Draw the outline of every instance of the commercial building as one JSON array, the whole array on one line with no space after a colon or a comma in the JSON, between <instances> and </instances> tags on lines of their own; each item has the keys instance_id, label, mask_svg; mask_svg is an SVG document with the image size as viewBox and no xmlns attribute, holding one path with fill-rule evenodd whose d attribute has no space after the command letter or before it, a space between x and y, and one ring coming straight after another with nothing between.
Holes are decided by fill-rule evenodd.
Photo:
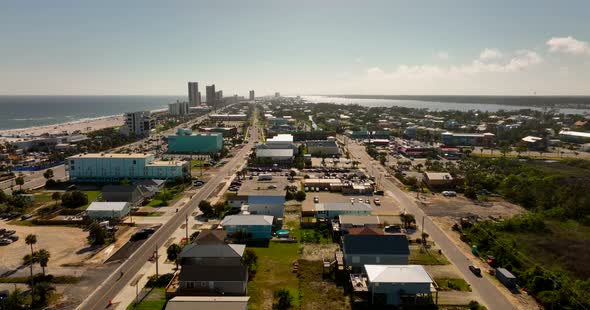
<instances>
[{"instance_id":1,"label":"commercial building","mask_svg":"<svg viewBox=\"0 0 590 310\"><path fill-rule=\"evenodd\" d=\"M126 202L92 202L85 211L86 211L88 217L93 220L110 219L120 219L128 215L130 211L130 203Z\"/></svg>"},{"instance_id":2,"label":"commercial building","mask_svg":"<svg viewBox=\"0 0 590 310\"><path fill-rule=\"evenodd\" d=\"M118 182L124 179L132 180L149 179L159 179L172 181L177 177L184 177L189 175L189 163L184 161L157 161L154 154L144 153L129 154L109 153L89 153L72 156L66 159L67 169L69 173L70 180L74 182L99 182L103 183Z\"/></svg>"},{"instance_id":3,"label":"commercial building","mask_svg":"<svg viewBox=\"0 0 590 310\"><path fill-rule=\"evenodd\" d=\"M255 101L255 92L254 90L250 90L249 93L249 100L253 101L254 99Z\"/></svg>"},{"instance_id":4,"label":"commercial building","mask_svg":"<svg viewBox=\"0 0 590 310\"><path fill-rule=\"evenodd\" d=\"M341 153L335 138L329 136L327 140L323 140L307 141L305 142L307 150L307 153L317 157L327 156L331 157L336 156L340 156Z\"/></svg>"},{"instance_id":5,"label":"commercial building","mask_svg":"<svg viewBox=\"0 0 590 310\"><path fill-rule=\"evenodd\" d=\"M122 134L127 136L134 135L141 137L149 136L151 130L155 128L155 120L151 116L150 111L141 111L137 112L133 112L125 113L125 124L121 127L120 131Z\"/></svg>"},{"instance_id":6,"label":"commercial building","mask_svg":"<svg viewBox=\"0 0 590 310\"><path fill-rule=\"evenodd\" d=\"M422 180L429 188L434 189L451 188L455 185L455 181L451 174L447 172L424 172Z\"/></svg>"},{"instance_id":7,"label":"commercial building","mask_svg":"<svg viewBox=\"0 0 590 310\"><path fill-rule=\"evenodd\" d=\"M418 304L421 305L431 303L433 299L433 295L436 291L432 277L426 271L423 266L417 265L374 265L368 264L363 267L366 275L351 275L351 281L358 287L366 287L369 293L371 303L375 305L389 305L394 306Z\"/></svg>"},{"instance_id":8,"label":"commercial building","mask_svg":"<svg viewBox=\"0 0 590 310\"><path fill-rule=\"evenodd\" d=\"M215 84L207 86L206 87L206 101L209 106L212 106L216 104L216 95Z\"/></svg>"},{"instance_id":9,"label":"commercial building","mask_svg":"<svg viewBox=\"0 0 590 310\"><path fill-rule=\"evenodd\" d=\"M292 149L274 149L256 148L256 158L266 159L264 158L270 159L273 163L287 162L291 162L294 158L294 153Z\"/></svg>"},{"instance_id":10,"label":"commercial building","mask_svg":"<svg viewBox=\"0 0 590 310\"><path fill-rule=\"evenodd\" d=\"M189 104L192 108L193 107L200 105L200 97L198 89L198 82L188 82L188 92Z\"/></svg>"},{"instance_id":11,"label":"commercial building","mask_svg":"<svg viewBox=\"0 0 590 310\"><path fill-rule=\"evenodd\" d=\"M257 180L244 180L237 194L238 195L228 197L229 204L234 208L241 208L251 214L266 215L270 215L277 219L283 218L284 214L285 195L286 195L285 187L289 184L285 177L278 177L271 179L262 178L262 174Z\"/></svg>"},{"instance_id":12,"label":"commercial building","mask_svg":"<svg viewBox=\"0 0 590 310\"><path fill-rule=\"evenodd\" d=\"M233 237L238 239L251 240L269 240L272 236L272 232L273 216L263 215L231 215L225 217L220 224L228 233L228 237Z\"/></svg>"},{"instance_id":13,"label":"commercial building","mask_svg":"<svg viewBox=\"0 0 590 310\"><path fill-rule=\"evenodd\" d=\"M441 136L442 143L447 146L491 146L492 142L495 135L491 133L484 133L480 134L476 133L458 133L444 132Z\"/></svg>"},{"instance_id":14,"label":"commercial building","mask_svg":"<svg viewBox=\"0 0 590 310\"><path fill-rule=\"evenodd\" d=\"M316 203L314 206L316 217L319 218L332 219L337 218L341 215L357 215L366 216L371 215L372 209L369 204L358 202L335 202L331 203Z\"/></svg>"},{"instance_id":15,"label":"commercial building","mask_svg":"<svg viewBox=\"0 0 590 310\"><path fill-rule=\"evenodd\" d=\"M590 133L588 132L581 132L565 130L563 130L559 132L559 138L563 141L567 142L583 144L586 143L590 143Z\"/></svg>"},{"instance_id":16,"label":"commercial building","mask_svg":"<svg viewBox=\"0 0 590 310\"><path fill-rule=\"evenodd\" d=\"M174 103L170 103L168 106L168 113L173 116L184 116L189 114L189 103L187 102L182 102L178 101Z\"/></svg>"},{"instance_id":17,"label":"commercial building","mask_svg":"<svg viewBox=\"0 0 590 310\"><path fill-rule=\"evenodd\" d=\"M381 221L378 216L368 215L363 216L355 215L348 215L344 214L339 216L339 222L341 230L346 230L352 228L369 227L373 228L377 228L381 225Z\"/></svg>"},{"instance_id":18,"label":"commercial building","mask_svg":"<svg viewBox=\"0 0 590 310\"><path fill-rule=\"evenodd\" d=\"M220 151L223 147L223 134L218 132L210 132L192 133L192 130L179 128L176 135L168 136L168 153L202 154L214 154Z\"/></svg>"}]
</instances>

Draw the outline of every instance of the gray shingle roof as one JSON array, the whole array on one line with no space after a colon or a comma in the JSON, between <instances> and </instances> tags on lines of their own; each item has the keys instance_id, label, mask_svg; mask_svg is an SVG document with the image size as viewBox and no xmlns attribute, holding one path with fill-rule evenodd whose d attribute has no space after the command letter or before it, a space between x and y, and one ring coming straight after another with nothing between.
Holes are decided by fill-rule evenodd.
<instances>
[{"instance_id":1,"label":"gray shingle roof","mask_svg":"<svg viewBox=\"0 0 590 310\"><path fill-rule=\"evenodd\" d=\"M193 244L186 246L183 250L179 255L179 258L230 258L234 257L241 258L245 249L245 245L235 244L225 244Z\"/></svg>"},{"instance_id":2,"label":"gray shingle roof","mask_svg":"<svg viewBox=\"0 0 590 310\"><path fill-rule=\"evenodd\" d=\"M344 249L346 254L370 254L399 255L409 255L409 247L407 237L402 234L393 234L391 235L346 235L344 238Z\"/></svg>"},{"instance_id":3,"label":"gray shingle roof","mask_svg":"<svg viewBox=\"0 0 590 310\"><path fill-rule=\"evenodd\" d=\"M245 281L247 278L247 267L243 266L214 266L192 265L186 265L181 268L179 275L179 281Z\"/></svg>"}]
</instances>

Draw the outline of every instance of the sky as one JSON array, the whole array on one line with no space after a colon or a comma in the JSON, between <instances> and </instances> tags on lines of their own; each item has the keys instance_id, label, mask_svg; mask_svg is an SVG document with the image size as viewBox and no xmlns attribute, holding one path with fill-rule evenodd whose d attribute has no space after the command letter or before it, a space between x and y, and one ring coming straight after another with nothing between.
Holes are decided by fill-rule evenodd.
<instances>
[{"instance_id":1,"label":"sky","mask_svg":"<svg viewBox=\"0 0 590 310\"><path fill-rule=\"evenodd\" d=\"M277 91L285 95L340 94L443 95L590 95L590 1L501 0L487 1L393 1L321 1L224 1L140 1L25 0L0 2L0 94L41 95L186 95L188 81L197 81L204 97L205 85L214 84L227 95L237 94L247 96L250 89L256 90L257 95L269 95Z\"/></svg>"}]
</instances>

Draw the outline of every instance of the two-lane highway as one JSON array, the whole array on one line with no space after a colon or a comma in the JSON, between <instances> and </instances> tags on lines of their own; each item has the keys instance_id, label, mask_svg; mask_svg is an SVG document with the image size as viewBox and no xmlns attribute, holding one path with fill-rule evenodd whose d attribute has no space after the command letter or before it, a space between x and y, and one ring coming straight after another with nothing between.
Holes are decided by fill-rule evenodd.
<instances>
[{"instance_id":1,"label":"two-lane highway","mask_svg":"<svg viewBox=\"0 0 590 310\"><path fill-rule=\"evenodd\" d=\"M383 189L390 192L402 208L409 213L414 214L418 223L422 223L422 218L424 218L424 229L442 250L452 264L456 266L471 286L474 292L481 297L483 303L491 310L505 310L516 309L513 304L509 301L489 279L485 277L477 277L469 271L468 266L472 264L469 259L429 217L424 212L416 203L409 198L407 194L400 189L392 182L385 177L382 169L377 162L370 158L365 151L363 146L353 142L349 139L347 143L349 150L353 157L374 173L374 177L378 178Z\"/></svg>"},{"instance_id":2,"label":"two-lane highway","mask_svg":"<svg viewBox=\"0 0 590 310\"><path fill-rule=\"evenodd\" d=\"M189 202L173 217L159 229L134 253L116 270L90 295L79 305L77 309L85 310L90 309L104 309L109 305L109 301L131 280L150 257L152 256L154 251L167 241L173 233L180 225L184 223L186 217L191 215L197 207L200 201L208 198L227 175L231 173L244 162L244 158L254 144L257 140L258 136L256 132L256 119L250 131L249 142L212 178L202 187L198 193L194 194Z\"/></svg>"}]
</instances>

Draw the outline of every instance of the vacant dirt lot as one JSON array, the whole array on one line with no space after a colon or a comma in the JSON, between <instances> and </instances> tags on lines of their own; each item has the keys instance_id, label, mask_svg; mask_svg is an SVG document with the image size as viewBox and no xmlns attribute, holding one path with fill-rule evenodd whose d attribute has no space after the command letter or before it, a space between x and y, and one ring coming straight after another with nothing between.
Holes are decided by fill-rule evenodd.
<instances>
[{"instance_id":1,"label":"vacant dirt lot","mask_svg":"<svg viewBox=\"0 0 590 310\"><path fill-rule=\"evenodd\" d=\"M457 218L472 215L477 215L483 218L488 218L489 216L498 217L510 217L527 212L525 209L517 205L502 201L475 202L469 199L462 197L457 197L447 198L440 195L426 197L421 206L426 213L431 216L440 217L448 216Z\"/></svg>"},{"instance_id":2,"label":"vacant dirt lot","mask_svg":"<svg viewBox=\"0 0 590 310\"><path fill-rule=\"evenodd\" d=\"M79 228L52 226L20 226L14 225L2 224L0 225L8 230L15 230L19 240L9 245L0 247L0 274L8 275L14 270L21 266L23 257L27 254L30 254L30 247L25 244L25 237L29 234L36 234L38 243L34 245L34 249L38 250L43 248L49 251L51 255L47 269L50 270L55 269L64 264L76 264L83 261L88 257L89 253L84 250L88 248L86 240L88 233ZM18 273L18 276L23 271L22 268ZM39 268L38 264L35 268ZM40 269L35 272L40 272Z\"/></svg>"}]
</instances>

